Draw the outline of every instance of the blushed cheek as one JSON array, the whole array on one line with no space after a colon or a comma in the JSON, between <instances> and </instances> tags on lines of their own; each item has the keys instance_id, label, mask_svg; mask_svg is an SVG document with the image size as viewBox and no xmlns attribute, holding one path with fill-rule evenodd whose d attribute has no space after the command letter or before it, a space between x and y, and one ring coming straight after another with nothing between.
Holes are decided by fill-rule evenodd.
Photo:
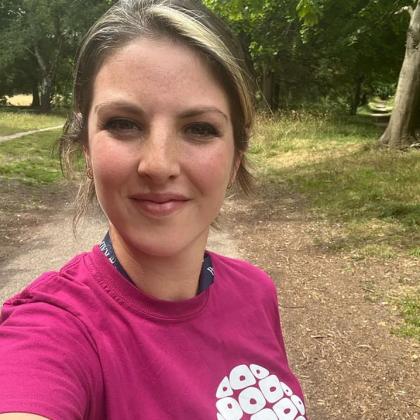
<instances>
[{"instance_id":1,"label":"blushed cheek","mask_svg":"<svg viewBox=\"0 0 420 420\"><path fill-rule=\"evenodd\" d=\"M126 176L125 172L124 167L121 166L121 162L118 161L118 158L111 159L111 157L108 159L100 159L93 163L95 171L95 176L103 183L111 184L116 184L120 180Z\"/></svg>"},{"instance_id":2,"label":"blushed cheek","mask_svg":"<svg viewBox=\"0 0 420 420\"><path fill-rule=\"evenodd\" d=\"M120 179L125 177L133 165L132 160L132 155L126 150L124 148L116 147L117 145L110 142L105 138L98 138L96 142L91 145L91 160L95 175L101 179L108 182L116 182Z\"/></svg>"},{"instance_id":3,"label":"blushed cheek","mask_svg":"<svg viewBox=\"0 0 420 420\"><path fill-rule=\"evenodd\" d=\"M212 154L208 156L203 156L204 158L196 162L196 172L200 177L199 183L206 192L216 196L224 196L226 187L228 184L230 179L230 175L232 171L232 159L225 153L220 152L216 154Z\"/></svg>"}]
</instances>

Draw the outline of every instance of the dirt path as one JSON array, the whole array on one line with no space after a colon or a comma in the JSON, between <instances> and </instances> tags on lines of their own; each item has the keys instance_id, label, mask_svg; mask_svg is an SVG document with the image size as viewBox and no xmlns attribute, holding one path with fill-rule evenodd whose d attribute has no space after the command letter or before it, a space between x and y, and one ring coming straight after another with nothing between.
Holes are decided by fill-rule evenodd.
<instances>
[{"instance_id":1,"label":"dirt path","mask_svg":"<svg viewBox=\"0 0 420 420\"><path fill-rule=\"evenodd\" d=\"M240 241L239 251L248 259L268 271L277 282L284 334L291 364L302 381L311 417L316 420L343 419L362 419L383 420L420 419L420 348L416 341L397 337L389 332L401 321L395 311L383 297L387 289L397 290L402 284L413 285L420 283L420 265L418 259L407 259L377 260L373 259L355 260L350 255L333 253L317 245L319 238L327 234L330 226L310 217L301 198L291 195L277 186L269 186L262 189L254 200L237 200L227 215L233 237Z\"/></svg>"},{"instance_id":2,"label":"dirt path","mask_svg":"<svg viewBox=\"0 0 420 420\"><path fill-rule=\"evenodd\" d=\"M58 126L44 128L40 129L21 132L5 136L0 136L0 143L14 139L15 139L26 136L32 134L45 131L49 131L61 128L63 127L62 125L58 125Z\"/></svg>"},{"instance_id":3,"label":"dirt path","mask_svg":"<svg viewBox=\"0 0 420 420\"><path fill-rule=\"evenodd\" d=\"M382 297L384 290L402 283L411 284L420 281L420 268L417 260L404 259L380 260L353 260L350 255L332 253L317 245L318 240L330 227L309 216L302 200L283 191L277 186L262 188L253 199L244 200L239 198L228 200L222 219L223 231L212 236L211 248L228 255L245 257L270 273L278 285L283 327L291 364L301 380L305 391L310 418L317 420L342 419L420 419L419 344L412 340L400 338L389 332L399 322L399 318ZM17 290L41 272L59 266L77 252L89 248L100 240L105 230L105 223L99 215L91 215L80 230L81 234L77 239L72 238L71 227L70 194L66 185L56 189L33 189L15 184L0 187L0 202L5 203L0 214L0 264L1 270L0 301Z\"/></svg>"}]
</instances>

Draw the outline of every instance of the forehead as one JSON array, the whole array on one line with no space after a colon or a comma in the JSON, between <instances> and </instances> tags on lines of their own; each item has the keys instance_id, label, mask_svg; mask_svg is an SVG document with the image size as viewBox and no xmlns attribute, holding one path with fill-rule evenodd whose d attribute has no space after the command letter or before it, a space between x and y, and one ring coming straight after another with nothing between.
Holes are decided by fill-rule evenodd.
<instances>
[{"instance_id":1,"label":"forehead","mask_svg":"<svg viewBox=\"0 0 420 420\"><path fill-rule=\"evenodd\" d=\"M168 38L143 38L130 42L106 58L96 74L93 86L93 102L106 100L108 96L122 95L127 96L131 99L141 98L142 102L152 98L164 104L183 102L186 106L191 105L199 99L203 105L217 105L228 109L228 97L213 66L206 60L200 52L181 42L172 40Z\"/></svg>"}]
</instances>

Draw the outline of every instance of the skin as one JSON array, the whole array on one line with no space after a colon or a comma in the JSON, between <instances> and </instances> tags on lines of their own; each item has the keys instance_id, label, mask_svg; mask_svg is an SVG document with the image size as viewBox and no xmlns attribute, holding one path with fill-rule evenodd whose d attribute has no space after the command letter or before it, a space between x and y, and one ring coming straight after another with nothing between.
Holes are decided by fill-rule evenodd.
<instances>
[{"instance_id":1,"label":"skin","mask_svg":"<svg viewBox=\"0 0 420 420\"><path fill-rule=\"evenodd\" d=\"M117 257L137 286L147 294L160 299L173 301L187 299L196 296L201 265L210 225L219 213L228 185L233 179L239 164L239 159L235 157L233 131L228 97L201 56L190 47L166 38L152 39L143 38L132 42L109 57L101 67L94 82L92 104L88 120L88 146L85 151L87 163L92 169L98 200L109 221L111 236Z\"/></svg>"},{"instance_id":2,"label":"skin","mask_svg":"<svg viewBox=\"0 0 420 420\"><path fill-rule=\"evenodd\" d=\"M0 419L3 420L48 420L48 418L29 413L3 413L5 414L0 414Z\"/></svg>"}]
</instances>

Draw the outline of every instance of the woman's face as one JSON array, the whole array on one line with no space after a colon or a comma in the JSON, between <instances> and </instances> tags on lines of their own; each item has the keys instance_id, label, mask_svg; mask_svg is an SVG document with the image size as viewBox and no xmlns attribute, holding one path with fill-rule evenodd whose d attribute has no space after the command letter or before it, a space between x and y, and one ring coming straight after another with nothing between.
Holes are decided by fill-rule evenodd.
<instances>
[{"instance_id":1,"label":"woman's face","mask_svg":"<svg viewBox=\"0 0 420 420\"><path fill-rule=\"evenodd\" d=\"M87 159L92 168L97 196L101 206L109 220L112 231L132 252L157 256L171 256L190 247L203 247L206 243L209 227L218 214L228 185L239 163L235 157L233 131L228 97L198 53L181 43L162 38L136 40L112 55L102 65L94 82L92 104L89 115Z\"/></svg>"}]
</instances>

